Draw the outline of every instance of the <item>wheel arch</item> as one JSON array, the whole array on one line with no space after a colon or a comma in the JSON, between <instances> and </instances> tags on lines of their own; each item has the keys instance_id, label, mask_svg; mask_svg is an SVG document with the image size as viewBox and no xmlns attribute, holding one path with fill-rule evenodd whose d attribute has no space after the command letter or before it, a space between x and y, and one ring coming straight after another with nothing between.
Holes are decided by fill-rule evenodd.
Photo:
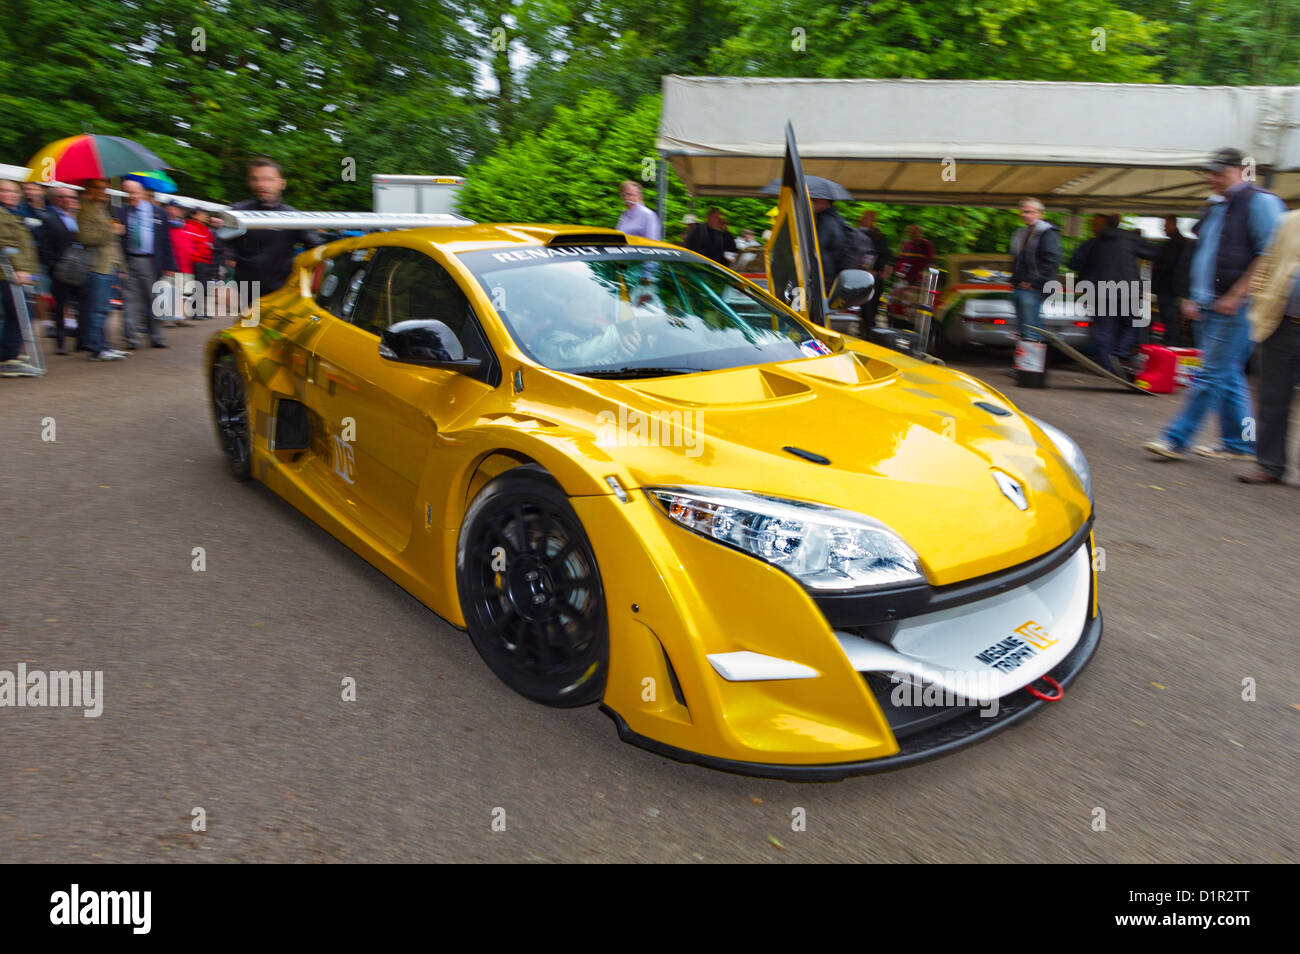
<instances>
[{"instance_id":1,"label":"wheel arch","mask_svg":"<svg viewBox=\"0 0 1300 954\"><path fill-rule=\"evenodd\" d=\"M556 435L553 440L528 434L505 434L497 432L460 472L445 497L444 527L458 528L474 499L491 480L513 469L526 468L552 482L569 497L610 494L611 490L598 473L599 462L573 455L570 438ZM605 469L610 473L621 473L621 468L611 461Z\"/></svg>"}]
</instances>

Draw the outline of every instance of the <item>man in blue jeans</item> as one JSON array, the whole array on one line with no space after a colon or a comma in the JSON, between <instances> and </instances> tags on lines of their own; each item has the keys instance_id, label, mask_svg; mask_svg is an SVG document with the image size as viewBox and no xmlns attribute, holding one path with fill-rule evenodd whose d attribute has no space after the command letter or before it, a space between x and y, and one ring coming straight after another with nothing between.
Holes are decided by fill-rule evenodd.
<instances>
[{"instance_id":1,"label":"man in blue jeans","mask_svg":"<svg viewBox=\"0 0 1300 954\"><path fill-rule=\"evenodd\" d=\"M1182 302L1183 315L1200 326L1199 344L1203 351L1202 365L1193 378L1183 405L1159 437L1142 445L1152 455L1167 459L1181 459L1206 414L1217 413L1220 421L1220 443L1196 446L1195 453L1205 457L1249 460L1255 457L1255 426L1244 368L1253 348L1247 314L1247 294L1260 257L1267 247L1285 207L1280 198L1244 180L1243 154L1234 148L1219 149L1205 169L1210 187L1222 200L1211 204L1196 228L1198 239L1190 270L1190 299Z\"/></svg>"},{"instance_id":2,"label":"man in blue jeans","mask_svg":"<svg viewBox=\"0 0 1300 954\"><path fill-rule=\"evenodd\" d=\"M1023 227L1014 232L1010 242L1010 250L1013 260L1012 276L1013 298L1017 319L1017 333L1024 341L1041 341L1041 336L1036 331L1042 327L1041 312L1044 284L1056 279L1062 256L1062 250L1058 229L1043 218L1044 208L1042 202L1035 198L1025 198L1018 204Z\"/></svg>"}]
</instances>

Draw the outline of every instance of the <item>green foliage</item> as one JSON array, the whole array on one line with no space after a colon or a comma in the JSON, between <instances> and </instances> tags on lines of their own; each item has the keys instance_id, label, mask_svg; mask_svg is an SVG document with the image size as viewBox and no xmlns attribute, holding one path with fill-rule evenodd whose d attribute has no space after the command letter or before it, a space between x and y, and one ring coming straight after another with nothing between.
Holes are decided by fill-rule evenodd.
<instances>
[{"instance_id":1,"label":"green foliage","mask_svg":"<svg viewBox=\"0 0 1300 954\"><path fill-rule=\"evenodd\" d=\"M369 208L372 172L456 173L470 157L490 147L473 95L474 70L466 54L472 44L453 7L439 3L393 0L382 8L352 0L279 0L273 3L86 0L12 3L0 41L1 156L20 165L47 142L85 131L128 136L142 142L175 167L182 193L231 200L243 197L246 159L266 154L282 162L290 182L287 200L303 207ZM355 180L344 178L355 164Z\"/></svg>"},{"instance_id":2,"label":"green foliage","mask_svg":"<svg viewBox=\"0 0 1300 954\"><path fill-rule=\"evenodd\" d=\"M1167 24L1166 55L1155 71L1164 82L1198 85L1292 85L1300 83L1300 0L1158 0L1120 0L1120 4L1150 19L1162 20Z\"/></svg>"},{"instance_id":3,"label":"green foliage","mask_svg":"<svg viewBox=\"0 0 1300 954\"><path fill-rule=\"evenodd\" d=\"M0 161L21 164L48 142L86 129L138 139L170 162L183 193L223 200L242 198L246 158L265 153L283 162L290 182L287 200L303 208L369 208L372 173L469 173L464 209L484 218L548 218L612 225L619 213L617 181L642 177L653 151L662 74L704 74L1214 83L1300 83L1300 0L875 0L869 3L780 0L422 0L68 0L4 0L0 55ZM906 221L917 220L945 250L1001 248L1015 216L986 209L879 207L881 225L897 242ZM767 228L767 199L717 199L734 230ZM670 173L667 235L676 238L693 203ZM700 198L692 210L702 217L712 200Z\"/></svg>"},{"instance_id":4,"label":"green foliage","mask_svg":"<svg viewBox=\"0 0 1300 954\"><path fill-rule=\"evenodd\" d=\"M720 75L844 77L886 77L1134 82L1156 81L1164 25L1148 20L1110 0L955 0L948 2L885 0L864 4L783 0L758 5L748 0L729 0L735 31L718 45L709 59L710 70ZM1104 31L1104 51L1098 48L1099 30Z\"/></svg>"},{"instance_id":5,"label":"green foliage","mask_svg":"<svg viewBox=\"0 0 1300 954\"><path fill-rule=\"evenodd\" d=\"M528 132L472 168L468 182L461 194L460 211L474 218L490 221L570 222L595 226L613 226L624 209L619 198L619 183L630 178L642 182L647 206L655 207L654 142L659 112L658 98L649 97L627 110L608 92L595 89L570 106L558 106L550 122L537 131ZM684 187L673 178L670 187L669 209L675 212L687 201Z\"/></svg>"}]
</instances>

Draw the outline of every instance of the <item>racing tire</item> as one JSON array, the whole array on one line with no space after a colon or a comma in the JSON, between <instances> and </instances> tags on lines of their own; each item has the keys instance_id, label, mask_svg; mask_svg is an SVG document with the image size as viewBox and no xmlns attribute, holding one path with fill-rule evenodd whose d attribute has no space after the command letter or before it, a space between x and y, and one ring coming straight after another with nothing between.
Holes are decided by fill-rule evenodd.
<instances>
[{"instance_id":1,"label":"racing tire","mask_svg":"<svg viewBox=\"0 0 1300 954\"><path fill-rule=\"evenodd\" d=\"M534 701L553 707L576 707L597 701L603 696L609 661L608 619L600 573L586 532L563 491L542 469L528 466L513 469L491 481L473 501L463 520L457 548L457 583L461 607L472 643L494 674L516 692Z\"/></svg>"},{"instance_id":2,"label":"racing tire","mask_svg":"<svg viewBox=\"0 0 1300 954\"><path fill-rule=\"evenodd\" d=\"M219 442L231 474L236 481L245 482L251 478L251 456L252 446L246 388L234 354L225 353L212 366L212 397L214 421Z\"/></svg>"}]
</instances>

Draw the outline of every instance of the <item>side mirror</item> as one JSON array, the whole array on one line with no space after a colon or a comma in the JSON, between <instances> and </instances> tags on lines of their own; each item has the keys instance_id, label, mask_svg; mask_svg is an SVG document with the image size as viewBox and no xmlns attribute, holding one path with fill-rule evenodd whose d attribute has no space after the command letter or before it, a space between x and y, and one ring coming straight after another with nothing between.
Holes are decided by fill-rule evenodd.
<instances>
[{"instance_id":1,"label":"side mirror","mask_svg":"<svg viewBox=\"0 0 1300 954\"><path fill-rule=\"evenodd\" d=\"M831 308L839 310L856 307L867 301L871 294L874 284L874 279L870 272L860 269L845 269L836 276L827 297Z\"/></svg>"},{"instance_id":2,"label":"side mirror","mask_svg":"<svg viewBox=\"0 0 1300 954\"><path fill-rule=\"evenodd\" d=\"M429 319L413 319L396 323L383 331L379 347L381 357L395 361L468 373L476 371L482 362L478 358L466 358L463 347L454 333L443 321Z\"/></svg>"}]
</instances>

